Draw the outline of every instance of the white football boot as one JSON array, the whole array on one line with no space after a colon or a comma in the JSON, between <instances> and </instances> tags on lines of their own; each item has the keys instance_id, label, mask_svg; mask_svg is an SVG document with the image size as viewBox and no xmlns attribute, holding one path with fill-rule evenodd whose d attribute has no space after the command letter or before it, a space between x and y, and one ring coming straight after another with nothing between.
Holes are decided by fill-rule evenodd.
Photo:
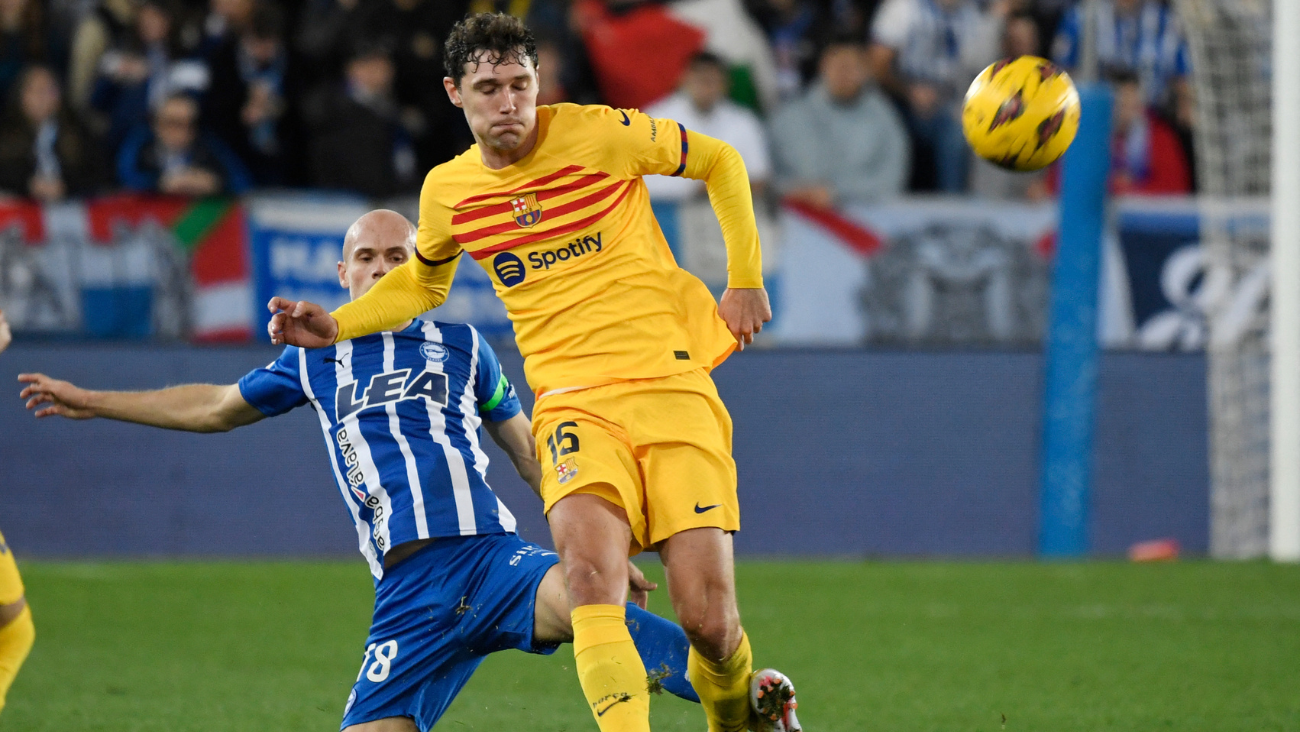
<instances>
[{"instance_id":1,"label":"white football boot","mask_svg":"<svg viewBox=\"0 0 1300 732\"><path fill-rule=\"evenodd\" d=\"M780 672L769 668L754 673L751 677L750 699L755 721L754 732L800 732L802 728L795 714L797 706L794 687L790 679Z\"/></svg>"}]
</instances>

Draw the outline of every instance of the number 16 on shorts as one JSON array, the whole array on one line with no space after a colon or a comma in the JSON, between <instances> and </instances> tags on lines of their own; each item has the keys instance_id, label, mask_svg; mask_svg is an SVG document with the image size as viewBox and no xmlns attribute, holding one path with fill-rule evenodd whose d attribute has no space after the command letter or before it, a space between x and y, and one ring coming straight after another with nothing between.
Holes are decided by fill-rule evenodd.
<instances>
[{"instance_id":1,"label":"number 16 on shorts","mask_svg":"<svg viewBox=\"0 0 1300 732\"><path fill-rule=\"evenodd\" d=\"M396 640L390 640L379 644L373 643L368 646L363 657L363 662L357 678L359 682L363 674L369 680L377 683L385 681L390 675L392 664L398 653L398 644ZM374 661L370 661L372 654Z\"/></svg>"}]
</instances>

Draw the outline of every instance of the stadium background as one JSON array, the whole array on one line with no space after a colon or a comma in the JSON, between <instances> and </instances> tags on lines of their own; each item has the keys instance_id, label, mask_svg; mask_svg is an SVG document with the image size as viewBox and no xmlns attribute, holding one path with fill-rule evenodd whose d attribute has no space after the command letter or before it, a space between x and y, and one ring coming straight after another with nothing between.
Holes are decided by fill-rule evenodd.
<instances>
[{"instance_id":1,"label":"stadium background","mask_svg":"<svg viewBox=\"0 0 1300 732\"><path fill-rule=\"evenodd\" d=\"M541 40L543 99L674 111L715 136L735 130L754 182L775 319L756 344L714 374L735 419L744 526L737 538L746 626L801 683L801 699L825 729L970 728L1035 729L1289 729L1300 723L1295 696L1299 578L1289 567L1200 563L1156 567L1026 564L1040 549L1045 337L1057 241L1059 170L1013 177L974 161L955 137L955 107L973 73L1004 53L1040 53L1072 70L1086 51L1073 0L301 0L297 1L6 0L0 4L0 90L7 102L0 143L0 305L15 328L15 344L0 359L0 383L35 370L91 388L142 389L194 381L228 383L277 355L264 336L270 294L340 303L334 266L347 223L377 204L413 215L422 172L466 146L469 133L441 90L439 39L464 11L495 9L526 17ZM354 666L370 593L323 454L318 423L304 411L222 435L186 435L109 422L33 421L15 396L0 406L0 528L21 560L42 639L11 695L0 729L278 729L335 724ZM1228 299L1255 308L1260 292L1210 278L1203 252L1188 61L1175 6L1160 0L1099 0L1109 19L1093 51L1124 110L1117 112L1098 296L1100 360L1086 544L1092 559L1121 559L1138 542L1173 539L1184 557L1202 558L1211 549L1206 311ZM544 708L557 729L588 726L560 659L490 662L447 720L485 729L519 728ZM719 232L700 190L651 182L657 215L679 261L719 291L725 281ZM511 378L524 383L504 313L479 269L466 265L436 318L473 323L492 339ZM165 128L197 110L193 144L216 181L165 182L147 154ZM550 543L538 505L493 446L490 480L514 510L525 538ZM58 135L81 144L51 146L21 89L57 81ZM1229 214L1238 229L1268 230L1268 198L1233 200ZM658 702L656 728L692 729L692 710ZM711 94L719 71L730 101L708 115L691 106ZM960 564L843 560L962 559ZM175 195L192 184L208 196Z\"/></svg>"},{"instance_id":2,"label":"stadium background","mask_svg":"<svg viewBox=\"0 0 1300 732\"><path fill-rule=\"evenodd\" d=\"M758 350L736 358L716 374L735 414L746 520L740 550L770 554L1009 556L1033 554L1036 546L1044 330L1056 216L1054 173L1014 177L952 153L935 127L954 114L961 81L1002 52L1038 52L1068 64L1078 56L1077 10L1068 3L760 2L694 0L677 3L514 2L491 7L526 16L540 36L545 100L599 101L671 111L736 138L755 180L775 317ZM333 267L346 225L372 204L390 206L414 218L419 175L402 175L411 154L422 171L468 143L463 121L441 93L438 41L461 13L490 4L368 0L364 2L44 3L24 2L8 58L10 166L41 156L14 143L33 125L22 95L41 63L61 80L60 129L86 137L90 162L61 158L68 196L43 196L19 175L0 207L0 301L18 337L2 375L38 370L98 388L142 388L194 380L228 382L274 356L263 335L270 295L341 303ZM5 522L10 539L32 556L346 554L352 542L337 513L312 420L303 414L218 439L172 435L118 425L31 424L17 402L0 411L9 496L24 496L24 520ZM1100 384L1092 551L1117 556L1137 541L1172 538L1194 555L1206 552L1208 497L1197 210L1192 198L1186 149L1171 163L1157 156L1138 165L1153 182L1127 181L1125 190L1163 195L1121 197L1107 237L1099 337L1107 349ZM1121 3L1117 33L1140 52L1113 51L1108 74L1141 77L1151 128L1190 141L1178 106L1187 68L1175 17L1163 3ZM198 144L220 151L215 196L181 197L141 175L130 139L163 135L171 94L198 100ZM821 206L787 147L810 159L821 154L789 120L816 113L817 94L838 84L866 103L887 100L820 143L843 150L898 134L911 155L865 160L827 172L835 205ZM719 291L726 281L719 233L701 189L651 181L657 214L679 260ZM513 350L508 321L478 268L462 267L451 300L432 316L474 323L505 351ZM548 539L507 464L497 459L492 478L521 510L530 539ZM293 441L302 464L281 472L259 446L273 432ZM1169 28L1125 37L1124 12L1168 18ZM368 134L384 140L367 160L351 156L338 141ZM918 86L941 95L929 121L912 102ZM861 43L847 73L818 62ZM85 458L44 467L40 455L75 448ZM948 46L936 61L919 53L936 33ZM972 170L955 183L941 173L956 163ZM1132 149L1117 141L1116 179ZM120 69L134 59L149 69L141 78ZM311 114L333 103L335 127ZM59 42L22 45L38 29ZM726 87L706 88L714 71L725 72ZM360 93L378 65L374 98ZM780 530L794 512L799 530Z\"/></svg>"}]
</instances>

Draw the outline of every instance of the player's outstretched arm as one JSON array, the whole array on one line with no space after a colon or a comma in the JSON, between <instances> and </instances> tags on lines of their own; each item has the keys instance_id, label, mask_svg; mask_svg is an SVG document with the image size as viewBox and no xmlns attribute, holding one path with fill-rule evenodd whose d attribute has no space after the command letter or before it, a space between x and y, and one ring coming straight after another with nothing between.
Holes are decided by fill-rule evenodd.
<instances>
[{"instance_id":1,"label":"player's outstretched arm","mask_svg":"<svg viewBox=\"0 0 1300 732\"><path fill-rule=\"evenodd\" d=\"M484 419L484 426L493 439L507 454L519 474L534 492L540 497L541 467L536 456L535 442L528 418L521 413L499 423Z\"/></svg>"},{"instance_id":2,"label":"player's outstretched arm","mask_svg":"<svg viewBox=\"0 0 1300 732\"><path fill-rule=\"evenodd\" d=\"M204 433L223 432L258 421L265 416L244 400L237 384L225 386L202 384L183 385L160 390L139 392L93 391L80 388L68 382L57 380L40 373L19 374L18 380L28 385L20 392L20 397L27 400L26 407L38 418L57 416L80 420L99 417L148 425L169 429Z\"/></svg>"}]
</instances>

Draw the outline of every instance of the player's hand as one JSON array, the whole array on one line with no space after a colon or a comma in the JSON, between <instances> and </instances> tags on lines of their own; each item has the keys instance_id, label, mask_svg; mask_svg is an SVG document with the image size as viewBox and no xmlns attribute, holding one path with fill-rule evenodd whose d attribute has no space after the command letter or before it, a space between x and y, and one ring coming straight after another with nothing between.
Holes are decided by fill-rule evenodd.
<instances>
[{"instance_id":1,"label":"player's hand","mask_svg":"<svg viewBox=\"0 0 1300 732\"><path fill-rule=\"evenodd\" d=\"M333 344L339 332L337 321L319 305L306 301L291 301L274 296L267 304L272 316L267 330L274 345L293 345L305 348L319 348L328 346Z\"/></svg>"},{"instance_id":2,"label":"player's hand","mask_svg":"<svg viewBox=\"0 0 1300 732\"><path fill-rule=\"evenodd\" d=\"M719 305L718 312L737 341L739 350L743 351L745 346L752 343L754 335L761 331L763 324L771 320L772 314L766 289L760 288L729 288L724 292Z\"/></svg>"},{"instance_id":3,"label":"player's hand","mask_svg":"<svg viewBox=\"0 0 1300 732\"><path fill-rule=\"evenodd\" d=\"M635 564L629 561L629 600L635 604L643 610L647 609L648 593L657 589L657 584L648 580Z\"/></svg>"},{"instance_id":4,"label":"player's hand","mask_svg":"<svg viewBox=\"0 0 1300 732\"><path fill-rule=\"evenodd\" d=\"M18 381L29 385L20 392L20 398L27 399L26 408L31 410L42 404L50 405L35 411L35 417L62 416L70 419L83 420L95 417L95 413L89 406L90 392L79 388L69 382L57 380L40 373L25 373L18 376Z\"/></svg>"},{"instance_id":5,"label":"player's hand","mask_svg":"<svg viewBox=\"0 0 1300 732\"><path fill-rule=\"evenodd\" d=\"M3 310L0 310L0 352L2 352L9 346L12 341L12 334L9 324L5 318Z\"/></svg>"}]
</instances>

